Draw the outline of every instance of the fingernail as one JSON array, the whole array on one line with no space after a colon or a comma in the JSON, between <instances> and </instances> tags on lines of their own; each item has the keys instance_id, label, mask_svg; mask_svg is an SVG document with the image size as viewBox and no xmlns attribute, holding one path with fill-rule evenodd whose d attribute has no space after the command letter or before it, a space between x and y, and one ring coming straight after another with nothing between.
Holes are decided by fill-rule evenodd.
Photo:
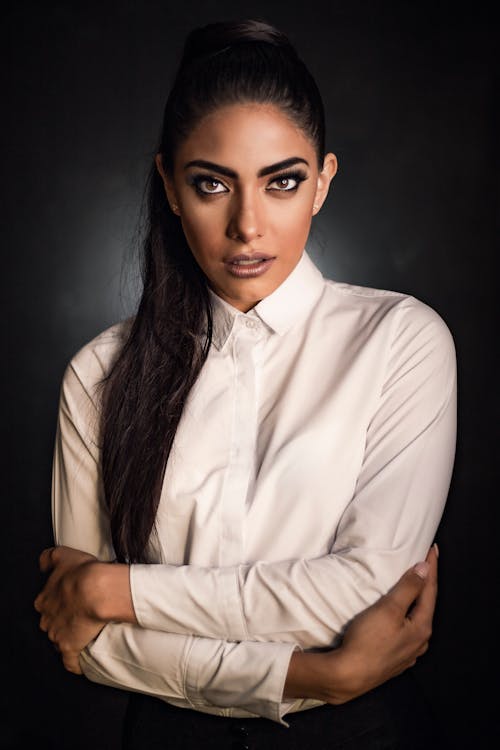
<instances>
[{"instance_id":1,"label":"fingernail","mask_svg":"<svg viewBox=\"0 0 500 750\"><path fill-rule=\"evenodd\" d=\"M425 579L427 576L429 569L429 565L427 562L423 561L418 563L414 566L414 571L417 575L423 579Z\"/></svg>"},{"instance_id":2,"label":"fingernail","mask_svg":"<svg viewBox=\"0 0 500 750\"><path fill-rule=\"evenodd\" d=\"M433 546L434 546L436 554L436 557L439 557L439 548L437 543L435 542Z\"/></svg>"}]
</instances>

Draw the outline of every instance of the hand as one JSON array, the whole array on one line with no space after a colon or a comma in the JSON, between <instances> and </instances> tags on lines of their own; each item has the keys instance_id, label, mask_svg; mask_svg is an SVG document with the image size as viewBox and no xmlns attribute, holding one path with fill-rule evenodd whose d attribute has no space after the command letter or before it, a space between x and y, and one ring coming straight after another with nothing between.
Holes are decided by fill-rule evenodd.
<instances>
[{"instance_id":1,"label":"hand","mask_svg":"<svg viewBox=\"0 0 500 750\"><path fill-rule=\"evenodd\" d=\"M414 665L417 659L427 650L432 631L432 623L437 593L437 549L433 546L427 556L425 564L421 563L407 571L387 594L352 620L345 633L340 648L329 653L336 656L337 684L333 685L329 702L336 704L345 702L372 689ZM343 674L343 679L338 678Z\"/></svg>"},{"instance_id":2,"label":"hand","mask_svg":"<svg viewBox=\"0 0 500 750\"><path fill-rule=\"evenodd\" d=\"M98 562L95 556L67 547L61 546L45 549L41 554L39 560L41 572L50 574L45 586L35 600L34 607L41 614L40 623L41 630L47 633L49 638L61 655L64 666L67 670L76 674L82 674L79 662L79 652L97 636L106 623L96 618L89 605L88 592L92 585L92 570Z\"/></svg>"},{"instance_id":3,"label":"hand","mask_svg":"<svg viewBox=\"0 0 500 750\"><path fill-rule=\"evenodd\" d=\"M437 548L431 547L424 564L420 563L406 572L391 590L374 604L353 618L345 632L340 647L325 653L305 652L295 652L292 656L286 680L283 699L314 698L334 704L344 703L372 689L414 665L417 658L427 650L432 630L432 623L437 593Z\"/></svg>"}]
</instances>

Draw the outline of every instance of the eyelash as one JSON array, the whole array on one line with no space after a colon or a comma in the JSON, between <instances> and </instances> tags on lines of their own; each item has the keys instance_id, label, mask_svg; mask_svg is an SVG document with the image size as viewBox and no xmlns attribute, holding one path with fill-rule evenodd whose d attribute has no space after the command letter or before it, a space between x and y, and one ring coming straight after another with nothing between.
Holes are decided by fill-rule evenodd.
<instances>
[{"instance_id":1,"label":"eyelash","mask_svg":"<svg viewBox=\"0 0 500 750\"><path fill-rule=\"evenodd\" d=\"M294 180L298 183L293 188L275 189L272 190L281 193L293 193L297 191L300 183L308 179L308 175L304 171L298 170L293 172L286 172L274 177L270 184L272 184L280 180ZM216 182L222 185L223 183L217 178L204 174L197 174L190 177L190 182L195 188L199 195L203 196L203 197L222 194L227 191L208 192L201 189L200 185L204 182Z\"/></svg>"},{"instance_id":2,"label":"eyelash","mask_svg":"<svg viewBox=\"0 0 500 750\"><path fill-rule=\"evenodd\" d=\"M296 192L300 184L300 183L308 179L308 175L304 171L299 170L292 172L286 172L282 174L277 176L272 180L271 184L278 181L285 179L289 180L291 179L295 180L297 184L293 188L283 189L278 189L278 192Z\"/></svg>"}]
</instances>

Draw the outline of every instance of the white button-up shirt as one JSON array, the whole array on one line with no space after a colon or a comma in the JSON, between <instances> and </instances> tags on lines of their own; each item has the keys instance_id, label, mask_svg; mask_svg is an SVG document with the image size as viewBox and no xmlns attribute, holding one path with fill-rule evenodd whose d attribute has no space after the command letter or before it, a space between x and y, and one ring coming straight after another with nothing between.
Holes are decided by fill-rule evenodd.
<instances>
[{"instance_id":1,"label":"white button-up shirt","mask_svg":"<svg viewBox=\"0 0 500 750\"><path fill-rule=\"evenodd\" d=\"M283 723L285 713L319 705L313 700L282 701L283 688L292 651L336 646L348 621L386 592L406 569L426 556L442 516L453 468L456 434L456 360L452 337L441 317L424 303L406 294L357 286L325 279L306 251L284 282L245 315L210 291L214 315L214 335L208 358L187 400L167 465L151 548L154 564L133 564L130 570L132 598L139 625L110 623L81 654L81 667L89 680L158 696L176 705L231 716L264 716ZM123 341L128 323L124 321L103 332L80 350L69 363L63 379L53 470L53 522L56 543L83 549L106 561L114 558L102 495L98 431L99 398L96 387Z\"/></svg>"}]
</instances>

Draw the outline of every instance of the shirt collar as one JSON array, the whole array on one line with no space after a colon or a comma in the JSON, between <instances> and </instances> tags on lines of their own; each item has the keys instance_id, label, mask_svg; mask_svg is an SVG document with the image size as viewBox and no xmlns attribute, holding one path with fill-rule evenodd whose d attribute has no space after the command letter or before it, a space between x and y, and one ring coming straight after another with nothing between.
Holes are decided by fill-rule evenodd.
<instances>
[{"instance_id":1,"label":"shirt collar","mask_svg":"<svg viewBox=\"0 0 500 750\"><path fill-rule=\"evenodd\" d=\"M212 289L208 286L213 312L213 331L212 340L217 349L221 350L230 335L235 320L239 315L248 318L257 318L264 322L273 332L281 336L307 315L319 298L324 286L324 279L321 272L304 249L299 261L289 275L271 294L264 298L247 313L243 313L218 296Z\"/></svg>"}]
</instances>

